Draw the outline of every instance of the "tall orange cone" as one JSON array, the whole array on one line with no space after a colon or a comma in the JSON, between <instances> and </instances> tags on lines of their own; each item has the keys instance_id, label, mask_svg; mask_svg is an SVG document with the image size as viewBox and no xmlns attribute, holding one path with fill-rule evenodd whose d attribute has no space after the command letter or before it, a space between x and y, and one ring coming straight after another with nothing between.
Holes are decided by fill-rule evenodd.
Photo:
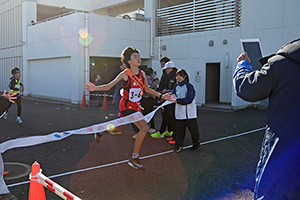
<instances>
[{"instance_id":1,"label":"tall orange cone","mask_svg":"<svg viewBox=\"0 0 300 200\"><path fill-rule=\"evenodd\" d=\"M102 105L101 110L110 110L110 108L108 106L107 101L107 97L105 92L104 94L103 103L103 107Z\"/></svg>"},{"instance_id":2,"label":"tall orange cone","mask_svg":"<svg viewBox=\"0 0 300 200\"><path fill-rule=\"evenodd\" d=\"M88 107L88 105L86 103L85 90L83 93L83 97L81 106L79 107Z\"/></svg>"},{"instance_id":3,"label":"tall orange cone","mask_svg":"<svg viewBox=\"0 0 300 200\"><path fill-rule=\"evenodd\" d=\"M37 173L41 172L40 171L40 164L36 162L32 164L31 176L30 185L28 200L46 200L44 189L44 186L37 181L38 179L38 177L36 177Z\"/></svg>"}]
</instances>

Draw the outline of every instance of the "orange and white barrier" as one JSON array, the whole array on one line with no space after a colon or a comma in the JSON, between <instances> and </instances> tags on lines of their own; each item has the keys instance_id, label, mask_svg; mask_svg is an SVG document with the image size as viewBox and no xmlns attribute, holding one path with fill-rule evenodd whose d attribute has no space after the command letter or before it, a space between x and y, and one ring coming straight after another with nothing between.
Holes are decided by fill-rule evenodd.
<instances>
[{"instance_id":1,"label":"orange and white barrier","mask_svg":"<svg viewBox=\"0 0 300 200\"><path fill-rule=\"evenodd\" d=\"M105 93L103 94L97 94L91 93L89 94L84 94L87 96L98 96L109 97L113 98L113 95L109 95Z\"/></svg>"},{"instance_id":2,"label":"orange and white barrier","mask_svg":"<svg viewBox=\"0 0 300 200\"><path fill-rule=\"evenodd\" d=\"M36 181L41 184L46 188L48 189L59 196L63 199L68 200L82 200L64 188L47 177L40 172L43 170L39 170L41 171L39 172L34 175L33 170L30 176L31 181L30 185ZM32 194L38 191L32 191L30 191L29 196L29 200L31 199L31 192L33 193ZM39 166L39 165L36 161L32 166L33 169L35 164ZM40 191L39 190L38 193L40 193Z\"/></svg>"}]
</instances>

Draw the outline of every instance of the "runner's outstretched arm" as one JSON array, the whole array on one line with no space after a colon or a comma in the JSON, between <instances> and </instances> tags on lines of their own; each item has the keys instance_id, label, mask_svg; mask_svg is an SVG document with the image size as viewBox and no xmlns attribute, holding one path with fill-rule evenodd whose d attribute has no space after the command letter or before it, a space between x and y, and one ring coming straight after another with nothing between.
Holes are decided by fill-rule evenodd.
<instances>
[{"instance_id":1,"label":"runner's outstretched arm","mask_svg":"<svg viewBox=\"0 0 300 200\"><path fill-rule=\"evenodd\" d=\"M96 84L89 82L88 81L85 85L85 88L89 91L106 91L110 90L113 86L117 84L119 81L124 80L126 81L128 79L127 75L123 72L121 72L115 79L110 82L109 83L97 86L94 85Z\"/></svg>"}]
</instances>

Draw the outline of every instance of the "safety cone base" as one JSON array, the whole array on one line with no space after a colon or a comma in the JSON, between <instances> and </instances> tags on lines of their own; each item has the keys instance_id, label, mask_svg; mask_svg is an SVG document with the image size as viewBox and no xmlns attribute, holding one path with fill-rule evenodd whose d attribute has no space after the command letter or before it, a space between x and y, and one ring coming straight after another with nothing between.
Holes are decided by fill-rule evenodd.
<instances>
[{"instance_id":1,"label":"safety cone base","mask_svg":"<svg viewBox=\"0 0 300 200\"><path fill-rule=\"evenodd\" d=\"M103 106L99 109L104 110L110 110L110 108L108 106L107 102L107 98L106 93L104 93L103 104L102 103Z\"/></svg>"},{"instance_id":2,"label":"safety cone base","mask_svg":"<svg viewBox=\"0 0 300 200\"><path fill-rule=\"evenodd\" d=\"M86 97L85 92L83 92L83 94L82 103L80 107L88 107L88 105L86 103L86 99L85 95Z\"/></svg>"}]
</instances>

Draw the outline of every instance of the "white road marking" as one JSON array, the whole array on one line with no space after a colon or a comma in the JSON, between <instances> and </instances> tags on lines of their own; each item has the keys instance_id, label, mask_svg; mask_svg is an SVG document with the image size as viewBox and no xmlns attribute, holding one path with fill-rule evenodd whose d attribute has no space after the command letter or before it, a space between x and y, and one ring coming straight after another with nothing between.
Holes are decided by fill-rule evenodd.
<instances>
[{"instance_id":1,"label":"white road marking","mask_svg":"<svg viewBox=\"0 0 300 200\"><path fill-rule=\"evenodd\" d=\"M107 164L97 166L83 169L79 170L72 171L55 175L54 175L47 177L51 179L53 178L60 177L73 174L87 171L102 168L112 166L120 164L126 163L130 160L122 160L124 161L119 161ZM204 142L203 142L199 144L203 145L229 139L245 135L261 131L266 129L266 127L262 127L264 128L260 128L245 132L233 135ZM144 159L158 156L167 154L172 153L175 151L173 150L168 150L170 151L161 152L159 153L146 156L140 157L140 159ZM23 181L25 182L21 182L13 184L7 186L8 188L30 183L30 181ZM188 145L190 146L185 146L184 149L186 149L192 147L192 145Z\"/></svg>"}]
</instances>

